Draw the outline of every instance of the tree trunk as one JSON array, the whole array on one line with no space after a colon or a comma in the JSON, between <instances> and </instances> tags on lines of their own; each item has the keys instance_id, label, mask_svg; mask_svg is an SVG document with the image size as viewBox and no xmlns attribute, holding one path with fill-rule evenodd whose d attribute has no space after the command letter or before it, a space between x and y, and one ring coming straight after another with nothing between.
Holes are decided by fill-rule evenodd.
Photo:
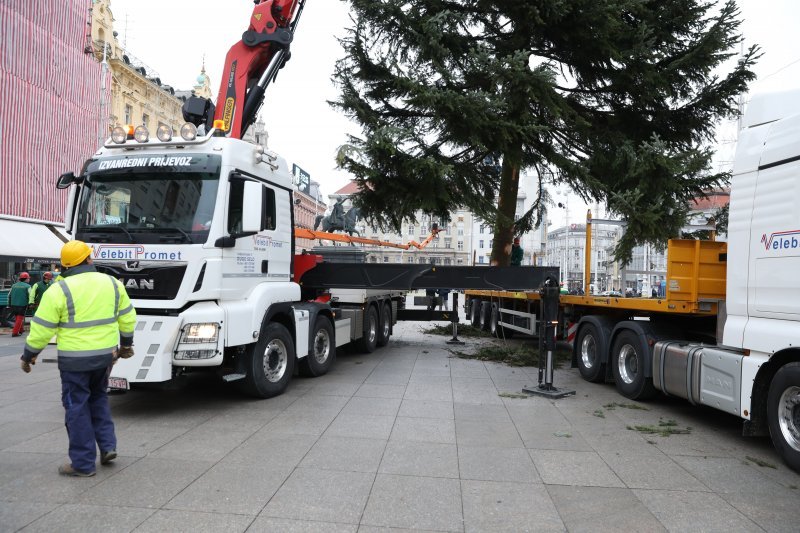
<instances>
[{"instance_id":1,"label":"tree trunk","mask_svg":"<svg viewBox=\"0 0 800 533\"><path fill-rule=\"evenodd\" d=\"M517 197L518 193L520 168L519 163L513 161L508 155L504 154L501 170L498 200L498 215L496 219L494 230L494 238L490 260L490 264L500 266L509 266L512 242L514 237L514 227Z\"/></svg>"}]
</instances>

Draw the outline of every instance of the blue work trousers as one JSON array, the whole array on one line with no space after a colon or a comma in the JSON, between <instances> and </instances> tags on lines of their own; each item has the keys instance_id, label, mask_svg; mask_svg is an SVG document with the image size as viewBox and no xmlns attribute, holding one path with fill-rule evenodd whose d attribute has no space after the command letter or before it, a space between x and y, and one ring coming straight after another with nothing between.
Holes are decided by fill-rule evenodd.
<instances>
[{"instance_id":1,"label":"blue work trousers","mask_svg":"<svg viewBox=\"0 0 800 533\"><path fill-rule=\"evenodd\" d=\"M65 423L69 439L69 455L73 469L85 472L94 472L97 453L95 442L102 452L116 450L116 438L107 393L109 367L88 371L77 372L61 370L62 392L62 403L65 409Z\"/></svg>"}]
</instances>

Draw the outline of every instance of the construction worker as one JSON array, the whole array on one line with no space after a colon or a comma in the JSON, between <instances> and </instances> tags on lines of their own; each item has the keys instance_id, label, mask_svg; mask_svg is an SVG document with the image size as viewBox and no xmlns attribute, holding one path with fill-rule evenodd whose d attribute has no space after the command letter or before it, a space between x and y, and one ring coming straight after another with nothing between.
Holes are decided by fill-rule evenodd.
<instances>
[{"instance_id":1,"label":"construction worker","mask_svg":"<svg viewBox=\"0 0 800 533\"><path fill-rule=\"evenodd\" d=\"M55 282L43 295L38 309L32 320L31 329L22 357L21 367L24 372L29 373L39 354L55 333L57 337L58 363L62 384L62 402L65 409L65 421L69 439L69 455L71 462L60 466L58 470L61 475L86 477L95 475L96 443L100 447L100 464L107 464L116 458L116 438L107 395L109 372L117 357L128 358L133 355L133 334L136 321L136 313L122 284L111 276L97 272L92 263L90 246L81 241L68 241L61 250L61 262L65 269L60 280Z\"/></svg>"},{"instance_id":2,"label":"construction worker","mask_svg":"<svg viewBox=\"0 0 800 533\"><path fill-rule=\"evenodd\" d=\"M19 336L24 332L24 324L25 316L28 304L31 287L29 283L30 277L27 272L21 272L18 277L18 281L12 285L9 295L9 305L15 318L15 321L12 333L13 338Z\"/></svg>"},{"instance_id":3,"label":"construction worker","mask_svg":"<svg viewBox=\"0 0 800 533\"><path fill-rule=\"evenodd\" d=\"M32 310L35 311L39 304L44 293L51 285L53 276L51 272L48 271L43 274L43 279L32 286L29 298L29 304Z\"/></svg>"},{"instance_id":4,"label":"construction worker","mask_svg":"<svg viewBox=\"0 0 800 533\"><path fill-rule=\"evenodd\" d=\"M521 246L519 237L515 237L513 240L510 259L510 266L521 266L523 259L524 252Z\"/></svg>"}]
</instances>

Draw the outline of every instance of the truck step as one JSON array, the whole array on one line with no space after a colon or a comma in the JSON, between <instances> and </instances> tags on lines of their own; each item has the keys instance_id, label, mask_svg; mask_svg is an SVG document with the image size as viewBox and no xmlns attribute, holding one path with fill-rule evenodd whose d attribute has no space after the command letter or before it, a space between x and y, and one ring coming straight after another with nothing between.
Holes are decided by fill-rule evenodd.
<instances>
[{"instance_id":1,"label":"truck step","mask_svg":"<svg viewBox=\"0 0 800 533\"><path fill-rule=\"evenodd\" d=\"M238 380L243 379L247 376L246 375L242 373L233 373L222 376L222 379L227 382L230 382Z\"/></svg>"}]
</instances>

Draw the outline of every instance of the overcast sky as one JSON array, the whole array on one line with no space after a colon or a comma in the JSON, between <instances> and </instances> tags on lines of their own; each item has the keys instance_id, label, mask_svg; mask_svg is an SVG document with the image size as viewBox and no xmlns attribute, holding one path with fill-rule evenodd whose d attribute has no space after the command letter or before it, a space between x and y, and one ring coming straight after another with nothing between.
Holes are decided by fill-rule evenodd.
<instances>
[{"instance_id":1,"label":"overcast sky","mask_svg":"<svg viewBox=\"0 0 800 533\"><path fill-rule=\"evenodd\" d=\"M344 54L335 37L342 37L349 22L348 4L340 0L307 0L292 47L292 58L268 90L262 112L269 134L269 147L310 173L312 179L321 183L323 194L328 195L347 183L348 175L335 169L336 148L346 141L346 133L359 134L360 130L325 102L337 98L338 92L331 82L335 61ZM213 94L217 93L226 53L246 29L253 6L252 0L111 0L111 7L120 39L134 55L159 73L163 83L187 90L194 84L205 56L206 70L211 79ZM796 36L800 25L800 0L739 0L746 46L757 42L765 53L755 69L760 79L751 86L752 92L800 88L800 47ZM727 126L720 130L722 145L720 161L732 159L732 140L735 136L735 127ZM570 220L586 208L578 198L570 200ZM550 216L557 225L563 223L563 210L553 209Z\"/></svg>"}]
</instances>

